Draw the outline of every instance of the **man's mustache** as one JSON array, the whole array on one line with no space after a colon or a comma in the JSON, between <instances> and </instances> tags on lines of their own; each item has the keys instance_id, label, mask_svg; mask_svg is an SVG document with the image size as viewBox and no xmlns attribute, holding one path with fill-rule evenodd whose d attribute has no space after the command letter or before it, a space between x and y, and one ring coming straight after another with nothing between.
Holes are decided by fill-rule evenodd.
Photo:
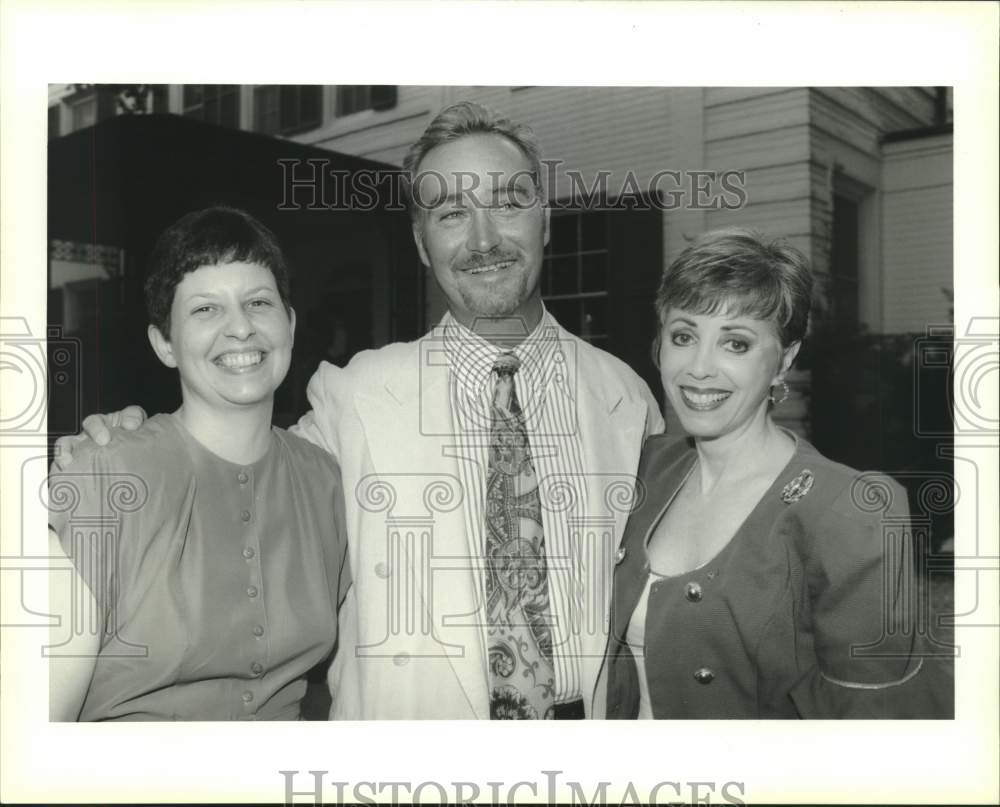
<instances>
[{"instance_id":1,"label":"man's mustache","mask_svg":"<svg viewBox=\"0 0 1000 807\"><path fill-rule=\"evenodd\" d=\"M509 261L513 262L518 260L518 256L505 251L494 250L488 253L475 253L462 262L458 267L460 271L467 271L481 268L493 264Z\"/></svg>"}]
</instances>

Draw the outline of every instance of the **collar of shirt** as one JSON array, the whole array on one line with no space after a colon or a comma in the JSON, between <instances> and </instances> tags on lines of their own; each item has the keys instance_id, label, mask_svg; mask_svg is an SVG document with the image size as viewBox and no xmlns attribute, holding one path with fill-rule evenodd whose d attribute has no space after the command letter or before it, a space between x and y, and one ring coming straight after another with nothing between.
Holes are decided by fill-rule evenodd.
<instances>
[{"instance_id":1,"label":"collar of shirt","mask_svg":"<svg viewBox=\"0 0 1000 807\"><path fill-rule=\"evenodd\" d=\"M448 311L440 324L444 331L443 344L448 363L460 387L475 398L492 394L491 374L493 366L498 356L505 352L512 352L520 361L518 372L521 382L518 386L533 396L542 394L557 362L564 360L559 345L558 326L543 308L543 315L538 325L525 339L510 350L506 350L488 341L460 323Z\"/></svg>"}]
</instances>

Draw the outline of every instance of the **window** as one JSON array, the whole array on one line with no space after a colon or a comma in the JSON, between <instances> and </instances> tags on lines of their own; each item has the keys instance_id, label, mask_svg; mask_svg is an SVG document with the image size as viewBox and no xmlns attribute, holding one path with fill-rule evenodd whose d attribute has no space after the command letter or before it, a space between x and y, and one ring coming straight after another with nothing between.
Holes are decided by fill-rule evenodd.
<instances>
[{"instance_id":1,"label":"window","mask_svg":"<svg viewBox=\"0 0 1000 807\"><path fill-rule=\"evenodd\" d=\"M266 85L255 87L254 94L255 129L266 134L292 134L319 127L322 117L322 87L318 85Z\"/></svg>"},{"instance_id":2,"label":"window","mask_svg":"<svg viewBox=\"0 0 1000 807\"><path fill-rule=\"evenodd\" d=\"M605 346L608 335L608 215L606 211L553 211L551 215L550 240L545 253L542 281L542 294L546 307L567 330L596 345Z\"/></svg>"},{"instance_id":3,"label":"window","mask_svg":"<svg viewBox=\"0 0 1000 807\"><path fill-rule=\"evenodd\" d=\"M214 124L237 128L239 123L239 87L235 85L183 85L183 115Z\"/></svg>"},{"instance_id":4,"label":"window","mask_svg":"<svg viewBox=\"0 0 1000 807\"><path fill-rule=\"evenodd\" d=\"M104 85L98 89L99 93L103 91L109 93L113 96L115 104L115 114L141 114L160 113L168 111L167 97L168 93L168 86L161 84L122 84L118 85Z\"/></svg>"},{"instance_id":5,"label":"window","mask_svg":"<svg viewBox=\"0 0 1000 807\"><path fill-rule=\"evenodd\" d=\"M341 117L370 109L378 111L393 108L397 99L397 87L393 85L345 85L336 87L336 116Z\"/></svg>"}]
</instances>

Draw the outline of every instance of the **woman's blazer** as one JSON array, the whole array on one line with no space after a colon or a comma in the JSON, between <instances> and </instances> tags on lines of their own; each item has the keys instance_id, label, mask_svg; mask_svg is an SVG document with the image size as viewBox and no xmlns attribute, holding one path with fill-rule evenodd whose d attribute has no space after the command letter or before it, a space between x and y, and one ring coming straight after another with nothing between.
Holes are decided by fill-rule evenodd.
<instances>
[{"instance_id":1,"label":"woman's blazer","mask_svg":"<svg viewBox=\"0 0 1000 807\"><path fill-rule=\"evenodd\" d=\"M662 434L646 440L640 464L638 502L626 528L614 576L611 634L608 661L608 718L631 718L637 715L639 692L635 663L644 663L655 718L834 718L949 717L953 712L951 669L940 657L947 649L930 649L925 637L927 608L915 574L914 543L904 489L885 475L860 472L827 459L800 437L792 458L729 542L712 560L695 571L658 580L651 586L645 629L645 658L635 659L624 639L628 622L650 574L645 542L696 460L692 443Z\"/></svg>"}]
</instances>

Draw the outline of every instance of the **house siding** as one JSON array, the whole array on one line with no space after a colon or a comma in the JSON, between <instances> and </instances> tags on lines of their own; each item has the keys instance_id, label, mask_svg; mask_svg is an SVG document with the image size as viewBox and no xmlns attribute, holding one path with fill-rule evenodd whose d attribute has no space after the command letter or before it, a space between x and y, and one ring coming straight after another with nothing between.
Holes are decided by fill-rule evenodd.
<instances>
[{"instance_id":1,"label":"house siding","mask_svg":"<svg viewBox=\"0 0 1000 807\"><path fill-rule=\"evenodd\" d=\"M952 177L953 167L951 134L932 137L885 145L882 180L883 254L883 298L887 304L883 313L883 330L888 333L923 332L930 325L951 323L947 294L953 287L953 208Z\"/></svg>"},{"instance_id":2,"label":"house siding","mask_svg":"<svg viewBox=\"0 0 1000 807\"><path fill-rule=\"evenodd\" d=\"M744 171L745 204L739 209L697 209L689 203L662 213L663 264L667 265L697 234L716 227L743 226L786 238L813 262L821 295L828 281L834 192L848 184L861 199L860 318L870 329L903 330L948 313L941 287L950 283L950 175L938 170L933 184L917 178L919 161L951 159L910 145L883 149L881 139L885 133L933 124L936 98L930 88L882 87L804 88L800 87L692 88L624 87L400 87L396 109L331 120L304 139L321 146L397 164L440 107L463 98L494 106L535 129L546 159L559 161L558 168L546 178L550 199L565 200L573 190L566 170L580 171L585 187L591 187L598 171L609 172L608 193L614 199L630 171L643 188L658 170ZM775 412L785 424L805 434L807 376L792 378L793 397ZM429 275L425 310L429 322L437 318L446 305Z\"/></svg>"}]
</instances>

